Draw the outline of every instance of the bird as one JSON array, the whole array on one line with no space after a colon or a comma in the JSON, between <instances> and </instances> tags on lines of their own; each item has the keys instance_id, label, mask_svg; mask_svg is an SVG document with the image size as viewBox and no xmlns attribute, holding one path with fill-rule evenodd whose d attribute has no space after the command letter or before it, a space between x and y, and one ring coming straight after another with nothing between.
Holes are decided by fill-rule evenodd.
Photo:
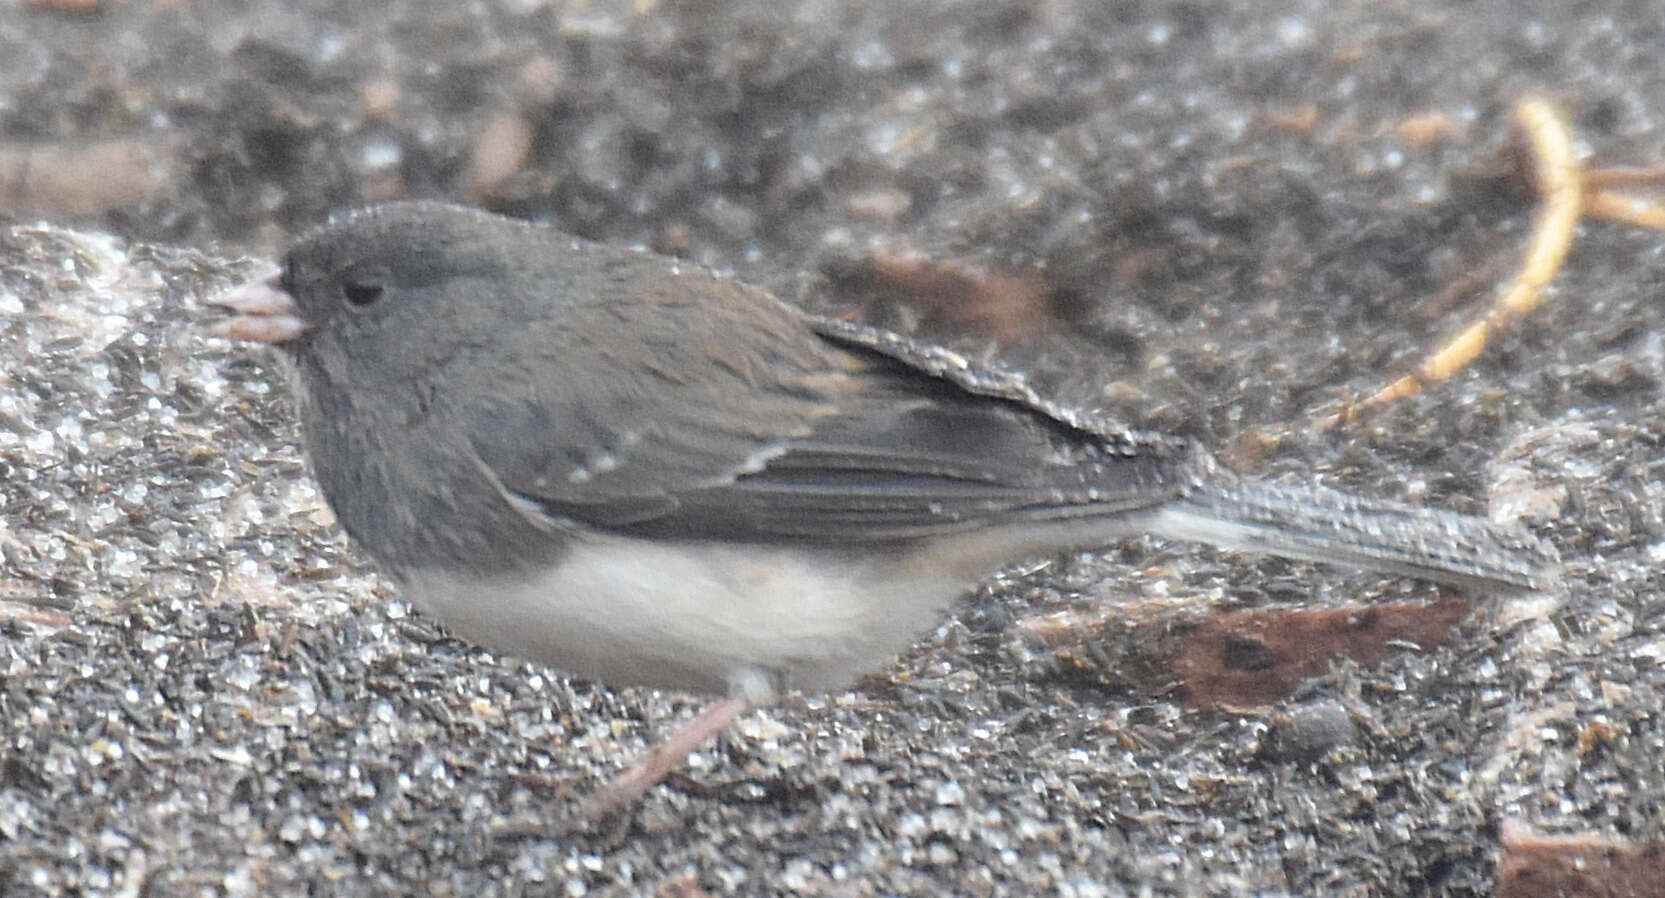
<instances>
[{"instance_id":1,"label":"bird","mask_svg":"<svg viewBox=\"0 0 1665 898\"><path fill-rule=\"evenodd\" d=\"M214 300L231 313L214 326L225 337L275 345L292 369L305 455L335 518L413 605L465 639L609 685L650 687L716 696L704 711L589 798L584 812L600 816L628 806L738 718L789 693L846 689L939 625L955 599L1003 567L1034 556L1098 549L1143 534L1368 569L1498 594L1553 589L1559 578L1556 550L1516 526L1305 485L1263 483L1229 472L1196 439L1144 431L1043 398L1021 377L932 344L846 320L818 317L753 287L684 260L582 239L551 226L435 201L402 201L343 213L296 239L277 266Z\"/></svg>"}]
</instances>

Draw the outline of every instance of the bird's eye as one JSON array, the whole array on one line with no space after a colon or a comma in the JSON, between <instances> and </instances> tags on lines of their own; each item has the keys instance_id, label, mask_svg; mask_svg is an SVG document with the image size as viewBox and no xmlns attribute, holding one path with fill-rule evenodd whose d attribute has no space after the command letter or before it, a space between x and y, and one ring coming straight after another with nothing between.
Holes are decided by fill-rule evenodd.
<instances>
[{"instance_id":1,"label":"bird's eye","mask_svg":"<svg viewBox=\"0 0 1665 898\"><path fill-rule=\"evenodd\" d=\"M347 280L342 284L343 296L349 305L356 308L363 308L375 304L384 294L384 286L379 282L368 280Z\"/></svg>"}]
</instances>

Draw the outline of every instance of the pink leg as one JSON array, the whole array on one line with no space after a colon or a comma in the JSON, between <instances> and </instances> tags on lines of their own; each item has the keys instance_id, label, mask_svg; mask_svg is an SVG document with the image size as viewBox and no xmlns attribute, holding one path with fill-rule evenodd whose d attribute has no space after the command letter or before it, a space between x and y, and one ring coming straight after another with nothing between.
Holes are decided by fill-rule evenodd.
<instances>
[{"instance_id":1,"label":"pink leg","mask_svg":"<svg viewBox=\"0 0 1665 898\"><path fill-rule=\"evenodd\" d=\"M652 749L643 757L585 800L580 811L584 817L593 820L610 815L630 805L682 763L690 753L726 729L737 719L753 710L753 704L745 698L731 697L711 704L695 718Z\"/></svg>"}]
</instances>

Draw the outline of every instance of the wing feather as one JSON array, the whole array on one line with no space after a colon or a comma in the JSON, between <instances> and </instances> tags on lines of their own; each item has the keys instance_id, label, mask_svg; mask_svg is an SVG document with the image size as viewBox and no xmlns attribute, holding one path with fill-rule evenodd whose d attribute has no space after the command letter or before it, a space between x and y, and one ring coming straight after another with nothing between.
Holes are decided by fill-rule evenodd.
<instances>
[{"instance_id":1,"label":"wing feather","mask_svg":"<svg viewBox=\"0 0 1665 898\"><path fill-rule=\"evenodd\" d=\"M1110 425L1053 409L1017 379L970 365L958 356L854 325L811 318L769 296L699 270L678 268L675 276L701 280L682 287L723 294L710 303L620 301L629 294L659 289L638 265L618 266L618 278L574 287L586 304L564 310L583 339L534 348L563 355L561 369L587 372L584 383L558 383L529 378L473 409L475 452L500 485L555 518L618 531L667 537L772 540L870 541L954 531L1015 518L1076 516L1150 505L1172 495L1178 458ZM653 318L626 321L618 309L650 309Z\"/></svg>"}]
</instances>

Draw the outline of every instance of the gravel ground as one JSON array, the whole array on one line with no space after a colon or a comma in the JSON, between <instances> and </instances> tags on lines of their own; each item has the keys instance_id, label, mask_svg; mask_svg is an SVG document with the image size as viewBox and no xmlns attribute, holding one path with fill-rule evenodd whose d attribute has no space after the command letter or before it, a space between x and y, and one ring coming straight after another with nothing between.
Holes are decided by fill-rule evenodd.
<instances>
[{"instance_id":1,"label":"gravel ground","mask_svg":"<svg viewBox=\"0 0 1665 898\"><path fill-rule=\"evenodd\" d=\"M1665 237L1629 226L1587 222L1546 305L1449 383L1327 432L1310 423L1378 387L1483 305L1518 262L1533 206L1500 157L1515 100L1536 92L1558 100L1594 161L1637 165L1665 161L1665 22L1654 3L833 3L157 3L111 1L86 14L21 1L0 5L0 699L0 894L11 895L1439 895L1542 894L1498 859L1526 828L1575 836L1607 859L1665 851L1665 305ZM401 196L447 196L700 260L827 313L856 314L1004 361L1064 400L1209 442L1237 469L1520 520L1557 545L1567 563L1563 595L1478 602L1439 645L1404 645L1379 662L1335 661L1267 707L1203 710L1182 671L1150 662L1145 639L1231 614L1376 602L1435 609L1461 599L1425 585L1145 540L1013 570L963 602L956 617L853 693L792 699L747 721L613 827L585 829L565 809L698 706L699 698L607 689L454 641L408 609L334 528L299 455L284 376L274 358L204 335L202 302L332 208ZM1046 614L1096 622L1066 653L1031 625Z\"/></svg>"}]
</instances>

